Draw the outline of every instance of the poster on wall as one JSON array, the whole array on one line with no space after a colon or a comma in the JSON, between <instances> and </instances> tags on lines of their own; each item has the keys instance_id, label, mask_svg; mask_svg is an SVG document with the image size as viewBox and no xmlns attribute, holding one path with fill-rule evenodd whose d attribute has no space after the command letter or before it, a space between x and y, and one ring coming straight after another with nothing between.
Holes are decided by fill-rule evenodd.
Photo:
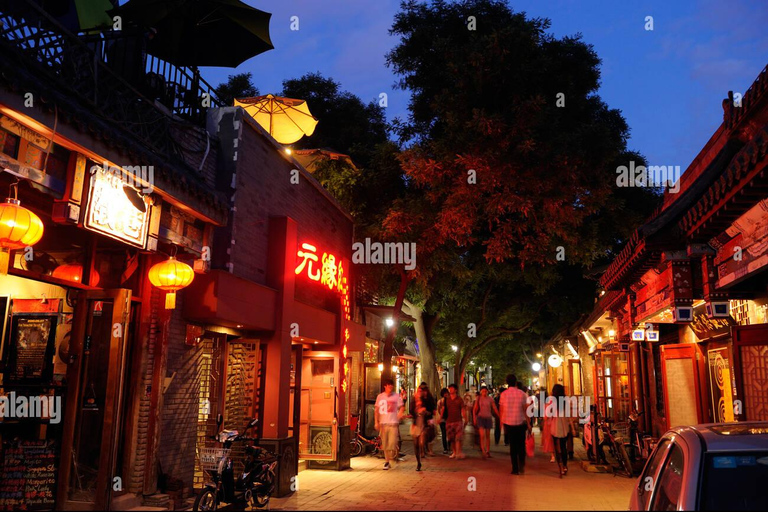
<instances>
[{"instance_id":1,"label":"poster on wall","mask_svg":"<svg viewBox=\"0 0 768 512\"><path fill-rule=\"evenodd\" d=\"M727 346L722 348L712 349L708 351L708 365L710 380L710 390L712 405L712 410L715 418L715 422L731 422L735 421L733 404L734 388L729 354Z\"/></svg>"},{"instance_id":2,"label":"poster on wall","mask_svg":"<svg viewBox=\"0 0 768 512\"><path fill-rule=\"evenodd\" d=\"M49 381L52 377L53 366L52 364L56 333L57 315L42 315L28 314L26 315L13 315L11 321L11 328L9 338L9 350L8 365L6 369L6 382L42 382Z\"/></svg>"}]
</instances>

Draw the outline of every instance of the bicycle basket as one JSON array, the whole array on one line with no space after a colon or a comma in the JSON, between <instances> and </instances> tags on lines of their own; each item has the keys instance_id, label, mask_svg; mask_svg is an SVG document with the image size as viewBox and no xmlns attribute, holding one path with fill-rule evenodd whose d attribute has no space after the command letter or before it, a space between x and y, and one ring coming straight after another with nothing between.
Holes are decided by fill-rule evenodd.
<instances>
[{"instance_id":1,"label":"bicycle basket","mask_svg":"<svg viewBox=\"0 0 768 512\"><path fill-rule=\"evenodd\" d=\"M612 425L611 429L616 431L614 437L616 438L620 438L624 440L629 440L629 424L626 422L617 422Z\"/></svg>"},{"instance_id":2,"label":"bicycle basket","mask_svg":"<svg viewBox=\"0 0 768 512\"><path fill-rule=\"evenodd\" d=\"M199 458L201 466L204 470L215 471L219 469L219 464L222 458L229 457L231 449L212 447L214 448L207 447L200 449Z\"/></svg>"}]
</instances>

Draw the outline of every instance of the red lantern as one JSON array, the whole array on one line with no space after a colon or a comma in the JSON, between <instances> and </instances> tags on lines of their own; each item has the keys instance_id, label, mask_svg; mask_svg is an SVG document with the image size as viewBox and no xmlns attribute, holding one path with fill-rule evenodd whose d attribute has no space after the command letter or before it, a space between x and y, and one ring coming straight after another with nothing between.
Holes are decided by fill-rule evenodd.
<instances>
[{"instance_id":1,"label":"red lantern","mask_svg":"<svg viewBox=\"0 0 768 512\"><path fill-rule=\"evenodd\" d=\"M148 278L153 285L163 290L167 290L165 309L175 309L176 291L189 285L194 278L194 270L188 265L175 259L172 255L168 260L156 264L150 269Z\"/></svg>"},{"instance_id":2,"label":"red lantern","mask_svg":"<svg viewBox=\"0 0 768 512\"><path fill-rule=\"evenodd\" d=\"M83 269L82 265L78 264L64 264L59 266L53 271L52 276L57 278L75 282L82 283ZM91 281L90 286L97 286L100 280L100 275L94 270Z\"/></svg>"},{"instance_id":3,"label":"red lantern","mask_svg":"<svg viewBox=\"0 0 768 512\"><path fill-rule=\"evenodd\" d=\"M40 240L44 231L43 223L37 215L25 208L21 207L17 195L17 182L11 185L13 192L13 197L7 198L5 203L0 204L0 275L7 274L10 263L10 251L32 246Z\"/></svg>"}]
</instances>

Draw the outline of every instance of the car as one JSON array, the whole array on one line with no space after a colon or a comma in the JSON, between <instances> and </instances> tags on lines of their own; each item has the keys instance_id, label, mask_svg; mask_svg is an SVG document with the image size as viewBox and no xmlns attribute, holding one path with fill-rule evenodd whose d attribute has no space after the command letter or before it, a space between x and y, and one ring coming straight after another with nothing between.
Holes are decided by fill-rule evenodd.
<instances>
[{"instance_id":1,"label":"car","mask_svg":"<svg viewBox=\"0 0 768 512\"><path fill-rule=\"evenodd\" d=\"M679 510L768 510L768 422L737 422L677 427L670 430L661 437L638 479L630 500L630 510L672 511Z\"/></svg>"}]
</instances>

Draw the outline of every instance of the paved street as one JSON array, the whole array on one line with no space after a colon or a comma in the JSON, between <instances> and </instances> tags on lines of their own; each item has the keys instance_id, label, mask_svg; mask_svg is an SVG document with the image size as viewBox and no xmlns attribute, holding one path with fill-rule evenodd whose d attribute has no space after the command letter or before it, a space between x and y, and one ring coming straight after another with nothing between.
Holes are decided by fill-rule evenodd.
<instances>
[{"instance_id":1,"label":"paved street","mask_svg":"<svg viewBox=\"0 0 768 512\"><path fill-rule=\"evenodd\" d=\"M403 451L408 454L405 461L389 471L382 471L383 461L371 456L363 456L352 459L352 470L340 472L313 470L302 471L299 476L299 491L290 497L272 500L270 509L275 510L356 510L364 509L413 510L626 510L634 480L608 474L585 473L576 460L569 467L569 473L561 480L558 476L556 464L549 462L549 456L539 452L539 435L536 435L537 454L533 459L528 459L524 476L510 475L511 466L507 449L501 441L500 446L492 446L492 458L484 461L473 447L471 436L467 435L464 446L469 447L467 459L460 461L441 455L426 459L421 473L415 471L416 463L407 430L404 425L401 429L404 441ZM586 458L579 439L575 442L577 459ZM432 445L435 450L442 447L439 437ZM473 480L477 485L471 490Z\"/></svg>"}]
</instances>

